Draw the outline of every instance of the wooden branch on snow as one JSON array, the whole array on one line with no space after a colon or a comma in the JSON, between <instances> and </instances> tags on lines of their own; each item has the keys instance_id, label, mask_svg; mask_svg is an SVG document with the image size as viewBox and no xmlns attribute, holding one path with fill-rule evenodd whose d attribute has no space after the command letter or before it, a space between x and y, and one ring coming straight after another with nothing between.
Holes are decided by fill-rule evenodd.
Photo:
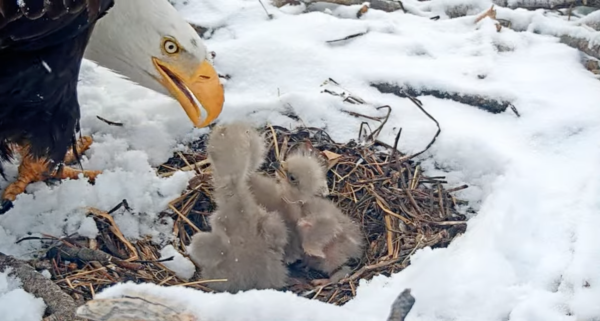
<instances>
[{"instance_id":1,"label":"wooden branch on snow","mask_svg":"<svg viewBox=\"0 0 600 321\"><path fill-rule=\"evenodd\" d=\"M411 289L405 289L395 300L392 304L391 311L387 321L404 321L407 316L411 310L415 302L415 298L411 294Z\"/></svg>"},{"instance_id":2,"label":"wooden branch on snow","mask_svg":"<svg viewBox=\"0 0 600 321\"><path fill-rule=\"evenodd\" d=\"M491 113L496 114L504 112L507 108L511 106L511 103L506 101L499 101L494 99L473 95L448 92L437 90L429 90L431 89L420 90L407 86L402 86L385 83L372 83L371 86L374 87L383 93L390 93L403 98L409 98L409 95L415 97L427 95L433 96L440 99L448 99L468 105L473 106Z\"/></svg>"},{"instance_id":3,"label":"wooden branch on snow","mask_svg":"<svg viewBox=\"0 0 600 321\"><path fill-rule=\"evenodd\" d=\"M114 299L97 299L89 301L85 304L77 309L77 315L90 320L99 321L138 321L142 320L147 321L197 321L198 319L190 313L186 312L184 308L176 303L146 295L136 294Z\"/></svg>"},{"instance_id":4,"label":"wooden branch on snow","mask_svg":"<svg viewBox=\"0 0 600 321\"><path fill-rule=\"evenodd\" d=\"M580 51L597 59L600 59L600 44L595 44L591 46L589 40L584 38L580 38L570 35L564 34L559 36L558 36L561 42L569 46L580 50Z\"/></svg>"},{"instance_id":5,"label":"wooden branch on snow","mask_svg":"<svg viewBox=\"0 0 600 321\"><path fill-rule=\"evenodd\" d=\"M272 4L278 8L288 4L298 4L303 3L308 5L309 4L320 2L324 3L328 3L348 6L351 5L360 5L364 4L365 0L272 0ZM374 0L370 0L370 8L373 9L391 12L404 9L400 1Z\"/></svg>"},{"instance_id":6,"label":"wooden branch on snow","mask_svg":"<svg viewBox=\"0 0 600 321\"><path fill-rule=\"evenodd\" d=\"M539 17L533 26L530 24L526 25L515 23L519 21L512 22L511 17L506 17L504 20L509 22L510 28L516 31L524 31L529 30L535 33L550 36L554 36L560 39L560 42L576 49L596 59L600 59L600 45L596 44L590 45L590 39L596 39L600 36L600 32L590 30L584 28L593 28L588 26L588 24L592 24L596 21L600 21L600 16L597 17L599 18L587 19L577 24L554 25L555 19L546 17ZM587 37L580 35L587 35Z\"/></svg>"},{"instance_id":7,"label":"wooden branch on snow","mask_svg":"<svg viewBox=\"0 0 600 321\"><path fill-rule=\"evenodd\" d=\"M600 8L600 0L519 0L515 1L501 0L493 0L493 3L499 6L514 9L520 8L528 10L546 9L550 10L563 9L580 6L584 6L596 8Z\"/></svg>"},{"instance_id":8,"label":"wooden branch on snow","mask_svg":"<svg viewBox=\"0 0 600 321\"><path fill-rule=\"evenodd\" d=\"M51 257L58 255L64 260L86 262L96 261L103 265L114 264L120 267L132 270L138 270L143 268L142 264L126 261L110 255L100 250L95 250L87 248L83 248L68 246L63 244L53 248L48 251L48 256Z\"/></svg>"},{"instance_id":9,"label":"wooden branch on snow","mask_svg":"<svg viewBox=\"0 0 600 321\"><path fill-rule=\"evenodd\" d=\"M0 253L0 271L3 272L10 268L12 269L10 274L19 278L25 291L35 296L43 299L51 316L44 319L46 321L68 321L83 320L76 317L75 313L77 306L73 298L62 291L59 286L54 283L49 279L40 274L32 267L26 263L9 256Z\"/></svg>"},{"instance_id":10,"label":"wooden branch on snow","mask_svg":"<svg viewBox=\"0 0 600 321\"><path fill-rule=\"evenodd\" d=\"M600 31L600 10L593 12L580 19L576 24L576 25L589 27L597 31Z\"/></svg>"}]
</instances>

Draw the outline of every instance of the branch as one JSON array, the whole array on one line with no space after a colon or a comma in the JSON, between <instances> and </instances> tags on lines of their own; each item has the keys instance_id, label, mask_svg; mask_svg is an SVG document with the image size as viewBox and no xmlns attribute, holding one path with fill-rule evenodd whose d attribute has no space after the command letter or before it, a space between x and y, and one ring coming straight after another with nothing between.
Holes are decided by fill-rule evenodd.
<instances>
[{"instance_id":1,"label":"branch","mask_svg":"<svg viewBox=\"0 0 600 321\"><path fill-rule=\"evenodd\" d=\"M272 0L272 4L278 8L288 4L292 4L296 3L298 4L303 3L307 5L318 2L328 3L348 6L353 5L360 5L364 4L365 0L320 0L316 1L308 0ZM370 0L370 9L383 10L381 11L391 12L403 9L401 1L372 0Z\"/></svg>"},{"instance_id":2,"label":"branch","mask_svg":"<svg viewBox=\"0 0 600 321\"><path fill-rule=\"evenodd\" d=\"M473 95L448 92L432 89L419 90L408 86L401 86L384 83L376 83L370 85L383 93L390 93L403 98L408 98L412 96L416 97L425 95L429 95L441 99L448 99L479 108L481 109L495 114L504 112L510 106L510 102L504 101L500 101L490 98Z\"/></svg>"},{"instance_id":3,"label":"branch","mask_svg":"<svg viewBox=\"0 0 600 321\"><path fill-rule=\"evenodd\" d=\"M556 18L552 18L537 14L533 14L528 12L517 12L510 9L502 8L498 8L498 16L504 20L510 22L510 28L516 31L528 31L543 35L554 36L560 39L561 43L577 49L586 54L600 60L600 45L596 43L598 38L600 38L600 32L592 29L600 24L600 15L595 15L586 19L582 19L574 23L569 22Z\"/></svg>"},{"instance_id":4,"label":"branch","mask_svg":"<svg viewBox=\"0 0 600 321\"><path fill-rule=\"evenodd\" d=\"M404 321L407 316L411 310L415 302L415 298L411 294L411 289L405 289L395 300L392 304L391 312L387 320L388 321Z\"/></svg>"},{"instance_id":5,"label":"branch","mask_svg":"<svg viewBox=\"0 0 600 321\"><path fill-rule=\"evenodd\" d=\"M569 8L571 7L584 6L596 8L600 8L600 0L519 0L515 1L503 0L493 0L493 3L499 6L514 9L520 8L528 10L547 9L554 9L552 10Z\"/></svg>"},{"instance_id":6,"label":"branch","mask_svg":"<svg viewBox=\"0 0 600 321\"><path fill-rule=\"evenodd\" d=\"M77 310L77 315L90 320L99 321L137 321L141 320L148 321L194 321L198 320L195 316L185 311L183 307L173 302L168 302L164 299L155 298L147 295L137 294L134 296L126 296L122 298L112 299L97 299L89 301Z\"/></svg>"},{"instance_id":7,"label":"branch","mask_svg":"<svg viewBox=\"0 0 600 321\"><path fill-rule=\"evenodd\" d=\"M25 291L35 296L43 299L51 316L44 320L68 321L83 320L75 317L75 313L77 306L73 298L62 291L59 286L55 284L49 279L40 274L32 267L24 262L0 253L0 271L4 271L9 268L13 268L11 274L19 278Z\"/></svg>"},{"instance_id":8,"label":"branch","mask_svg":"<svg viewBox=\"0 0 600 321\"><path fill-rule=\"evenodd\" d=\"M560 42L569 46L580 50L580 51L597 59L600 59L600 44L590 45L590 41L588 39L577 37L568 34L564 34L559 36Z\"/></svg>"}]
</instances>

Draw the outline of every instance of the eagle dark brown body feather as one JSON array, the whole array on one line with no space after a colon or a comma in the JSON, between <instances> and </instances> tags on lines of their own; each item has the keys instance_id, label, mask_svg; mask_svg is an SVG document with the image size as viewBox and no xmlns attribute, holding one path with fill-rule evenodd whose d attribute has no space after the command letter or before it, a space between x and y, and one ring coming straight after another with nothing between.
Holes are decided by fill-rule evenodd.
<instances>
[{"instance_id":1,"label":"eagle dark brown body feather","mask_svg":"<svg viewBox=\"0 0 600 321\"><path fill-rule=\"evenodd\" d=\"M75 145L75 135L79 130L80 110L77 95L77 85L81 61L94 25L113 5L113 0L0 0L0 160L9 160L12 156L9 147L11 143L30 145L30 152L33 156L47 158L56 163L61 162L70 146ZM4 175L2 167L0 163L0 174Z\"/></svg>"}]
</instances>

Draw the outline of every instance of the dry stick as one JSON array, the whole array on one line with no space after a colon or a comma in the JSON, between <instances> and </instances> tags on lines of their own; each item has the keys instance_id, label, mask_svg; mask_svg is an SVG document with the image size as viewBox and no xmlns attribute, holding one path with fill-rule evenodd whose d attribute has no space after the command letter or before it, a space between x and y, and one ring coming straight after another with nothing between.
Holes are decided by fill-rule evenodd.
<instances>
[{"instance_id":1,"label":"dry stick","mask_svg":"<svg viewBox=\"0 0 600 321\"><path fill-rule=\"evenodd\" d=\"M273 15L269 13L261 0L258 0L261 5L263 8L269 19L273 19Z\"/></svg>"},{"instance_id":2,"label":"dry stick","mask_svg":"<svg viewBox=\"0 0 600 321\"><path fill-rule=\"evenodd\" d=\"M385 215L384 217L386 228L386 233L387 237L386 240L387 244L388 254L389 257L393 257L394 250L393 245L393 236L391 219L390 215Z\"/></svg>"},{"instance_id":3,"label":"dry stick","mask_svg":"<svg viewBox=\"0 0 600 321\"><path fill-rule=\"evenodd\" d=\"M511 103L509 103L509 106L514 113L515 113L517 117L520 117L520 114L515 106Z\"/></svg>"},{"instance_id":4,"label":"dry stick","mask_svg":"<svg viewBox=\"0 0 600 321\"><path fill-rule=\"evenodd\" d=\"M109 125L114 126L122 127L125 125L122 123L110 121L101 117L97 115L96 117L100 120L104 122Z\"/></svg>"},{"instance_id":5,"label":"dry stick","mask_svg":"<svg viewBox=\"0 0 600 321\"><path fill-rule=\"evenodd\" d=\"M193 229L197 232L197 233L201 231L201 230L182 213L171 204L168 204L169 208L170 208Z\"/></svg>"},{"instance_id":6,"label":"dry stick","mask_svg":"<svg viewBox=\"0 0 600 321\"><path fill-rule=\"evenodd\" d=\"M326 41L326 43L334 43L344 41L355 38L361 36L365 35L369 32L367 31L363 32L357 33L356 34L352 34L343 38L339 39L331 40Z\"/></svg>"},{"instance_id":7,"label":"dry stick","mask_svg":"<svg viewBox=\"0 0 600 321\"><path fill-rule=\"evenodd\" d=\"M381 262L373 265L365 266L353 274L349 277L345 279L343 279L339 282L346 282L358 279L360 276L366 272L379 269L399 262L403 260L403 258L399 257L397 258Z\"/></svg>"},{"instance_id":8,"label":"dry stick","mask_svg":"<svg viewBox=\"0 0 600 321\"><path fill-rule=\"evenodd\" d=\"M270 125L268 125L271 131L275 150L276 159L278 162L281 161L281 156L279 152L279 148L278 144L277 135L272 125L268 124Z\"/></svg>"},{"instance_id":9,"label":"dry stick","mask_svg":"<svg viewBox=\"0 0 600 321\"><path fill-rule=\"evenodd\" d=\"M51 253L55 251L60 255L63 260L73 261L78 260L84 262L96 261L102 264L109 264L113 263L118 266L126 269L135 270L140 270L144 266L138 263L128 262L112 256L101 250L94 250L87 248L80 248L64 245L60 245L50 250Z\"/></svg>"},{"instance_id":10,"label":"dry stick","mask_svg":"<svg viewBox=\"0 0 600 321\"><path fill-rule=\"evenodd\" d=\"M433 145L440 134L441 132L441 128L439 122L424 109L421 101L420 101L414 97L407 95L410 100L429 118L435 123L438 129L436 133L430 143L422 151L412 155L408 158L411 159L420 155L425 152Z\"/></svg>"},{"instance_id":11,"label":"dry stick","mask_svg":"<svg viewBox=\"0 0 600 321\"><path fill-rule=\"evenodd\" d=\"M372 131L372 130L367 122L363 121L360 126L359 130L358 141L361 142L363 141L362 138L365 135L367 135L366 132L365 126L368 127L369 131L373 132Z\"/></svg>"},{"instance_id":12,"label":"dry stick","mask_svg":"<svg viewBox=\"0 0 600 321\"><path fill-rule=\"evenodd\" d=\"M391 106L387 105L382 106L378 107L375 109L379 110L383 108L387 108L388 110L386 116L384 116L380 126L373 132L369 135L368 139L374 141L379 135L384 126L386 125L388 121L392 111Z\"/></svg>"},{"instance_id":13,"label":"dry stick","mask_svg":"<svg viewBox=\"0 0 600 321\"><path fill-rule=\"evenodd\" d=\"M127 211L131 212L132 210L128 203L126 199L123 199L121 202L112 209L107 212L108 214L112 214L113 213L122 207L124 207Z\"/></svg>"},{"instance_id":14,"label":"dry stick","mask_svg":"<svg viewBox=\"0 0 600 321\"><path fill-rule=\"evenodd\" d=\"M131 261L139 259L137 252L132 244L127 240L118 227L116 223L111 215L96 208L88 207L87 209L89 213L95 216L103 218L109 221L110 225L109 229L113 232L113 234L119 238L132 253L132 256L126 261Z\"/></svg>"},{"instance_id":15,"label":"dry stick","mask_svg":"<svg viewBox=\"0 0 600 321\"><path fill-rule=\"evenodd\" d=\"M444 218L446 215L445 216L444 200L443 202L442 188L441 184L438 183L437 185L438 189L438 204L440 208L440 213L439 211L440 217L440 218Z\"/></svg>"},{"instance_id":16,"label":"dry stick","mask_svg":"<svg viewBox=\"0 0 600 321\"><path fill-rule=\"evenodd\" d=\"M390 157L390 162L389 162L385 172L384 176L389 176L389 172L391 171L391 167L395 162L396 155L397 151L398 143L401 136L402 130L402 128L400 128L395 138L394 144L392 150Z\"/></svg>"},{"instance_id":17,"label":"dry stick","mask_svg":"<svg viewBox=\"0 0 600 321\"><path fill-rule=\"evenodd\" d=\"M75 317L75 313L77 306L73 298L62 291L59 286L55 284L49 279L39 273L32 267L24 262L0 253L0 271L5 272L8 268L13 270L9 273L19 278L25 291L35 296L43 299L51 315L47 320L68 321L83 320Z\"/></svg>"},{"instance_id":18,"label":"dry stick","mask_svg":"<svg viewBox=\"0 0 600 321\"><path fill-rule=\"evenodd\" d=\"M163 173L158 176L162 177L169 177L173 175L178 171L189 171L194 170L199 167L205 165L210 164L210 160L206 159L195 163L188 166L183 167L178 169L178 170L171 172Z\"/></svg>"},{"instance_id":19,"label":"dry stick","mask_svg":"<svg viewBox=\"0 0 600 321\"><path fill-rule=\"evenodd\" d=\"M447 193L450 193L458 191L463 190L469 187L469 186L465 184L458 187L452 188L446 190Z\"/></svg>"}]
</instances>

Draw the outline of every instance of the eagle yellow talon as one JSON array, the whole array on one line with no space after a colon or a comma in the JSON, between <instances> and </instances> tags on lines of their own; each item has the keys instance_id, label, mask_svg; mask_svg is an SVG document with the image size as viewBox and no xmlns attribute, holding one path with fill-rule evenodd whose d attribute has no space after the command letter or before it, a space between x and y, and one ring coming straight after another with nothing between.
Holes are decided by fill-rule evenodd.
<instances>
[{"instance_id":1,"label":"eagle yellow talon","mask_svg":"<svg viewBox=\"0 0 600 321\"><path fill-rule=\"evenodd\" d=\"M77 154L81 155L90 148L93 142L93 140L91 136L82 136L77 142L76 146ZM72 163L76 161L75 156L72 149L67 152L67 153L64 159L64 164L68 164Z\"/></svg>"},{"instance_id":2,"label":"eagle yellow talon","mask_svg":"<svg viewBox=\"0 0 600 321\"><path fill-rule=\"evenodd\" d=\"M9 185L3 192L2 197L2 201L14 201L19 194L23 193L28 185L32 183L45 180L49 178L64 179L68 178L73 179L78 179L79 174L83 174L92 183L98 175L103 171L87 170L79 170L64 165L61 172L48 173L47 163L45 159L35 159L27 153L29 149L19 146L14 149L22 155L22 161L19 167L17 180ZM77 154L81 155L90 147L93 141L91 137L85 135L76 143ZM64 159L64 163L71 163L75 161L75 155L72 149L69 150Z\"/></svg>"}]
</instances>

